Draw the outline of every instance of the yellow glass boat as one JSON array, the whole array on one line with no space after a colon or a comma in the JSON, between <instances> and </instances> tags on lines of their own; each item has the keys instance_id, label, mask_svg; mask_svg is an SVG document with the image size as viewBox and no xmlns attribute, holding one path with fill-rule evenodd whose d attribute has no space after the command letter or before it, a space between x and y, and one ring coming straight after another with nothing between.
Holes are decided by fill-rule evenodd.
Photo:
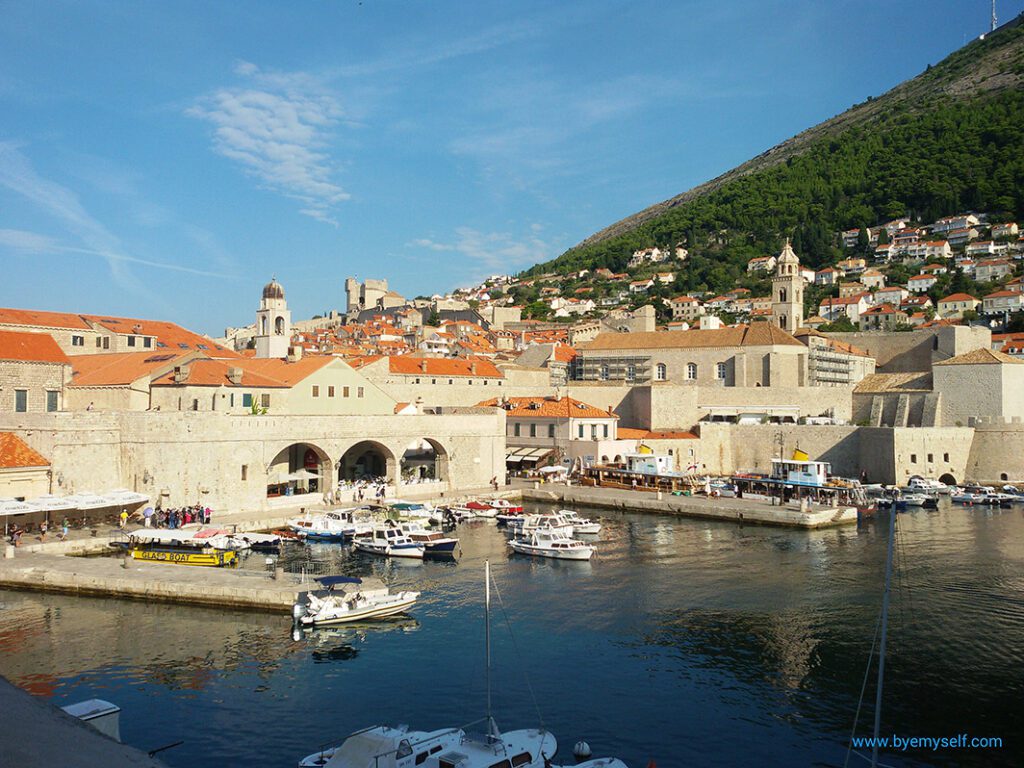
<instances>
[{"instance_id":1,"label":"yellow glass boat","mask_svg":"<svg viewBox=\"0 0 1024 768\"><path fill-rule=\"evenodd\" d=\"M130 549L131 556L135 559L144 561L196 566L219 567L233 565L237 560L237 551L208 548L184 548L180 549L135 547Z\"/></svg>"}]
</instances>

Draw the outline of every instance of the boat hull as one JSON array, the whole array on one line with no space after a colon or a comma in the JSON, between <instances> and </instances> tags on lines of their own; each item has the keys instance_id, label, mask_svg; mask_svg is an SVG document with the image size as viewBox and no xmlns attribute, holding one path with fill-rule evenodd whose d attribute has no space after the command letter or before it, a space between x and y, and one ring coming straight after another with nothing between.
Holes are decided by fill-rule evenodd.
<instances>
[{"instance_id":1,"label":"boat hull","mask_svg":"<svg viewBox=\"0 0 1024 768\"><path fill-rule=\"evenodd\" d=\"M371 541L363 541L356 539L354 543L354 548L365 553L391 557L396 557L418 559L423 559L425 549L420 545L409 547L394 547L390 545L376 545Z\"/></svg>"},{"instance_id":2,"label":"boat hull","mask_svg":"<svg viewBox=\"0 0 1024 768\"><path fill-rule=\"evenodd\" d=\"M177 550L154 548L133 548L129 550L133 559L142 561L184 565L212 567L223 567L232 565L237 562L237 551L230 550L197 551L193 552Z\"/></svg>"},{"instance_id":3,"label":"boat hull","mask_svg":"<svg viewBox=\"0 0 1024 768\"><path fill-rule=\"evenodd\" d=\"M418 592L413 595L401 600L397 600L387 605L369 606L365 608L348 611L320 618L312 616L303 616L299 622L304 626L318 627L336 625L392 616L404 612L414 605L418 596Z\"/></svg>"},{"instance_id":4,"label":"boat hull","mask_svg":"<svg viewBox=\"0 0 1024 768\"><path fill-rule=\"evenodd\" d=\"M515 553L533 556L545 557L552 559L557 559L581 561L590 560L593 553L593 548L586 547L558 550L542 547L536 547L527 543L516 541L512 541L508 543Z\"/></svg>"}]
</instances>

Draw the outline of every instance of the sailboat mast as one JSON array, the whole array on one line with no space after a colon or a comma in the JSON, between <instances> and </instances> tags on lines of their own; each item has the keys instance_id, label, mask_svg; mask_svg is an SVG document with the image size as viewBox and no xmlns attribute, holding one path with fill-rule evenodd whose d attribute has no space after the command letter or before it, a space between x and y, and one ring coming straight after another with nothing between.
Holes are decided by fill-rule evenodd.
<instances>
[{"instance_id":1,"label":"sailboat mast","mask_svg":"<svg viewBox=\"0 0 1024 768\"><path fill-rule=\"evenodd\" d=\"M490 578L489 561L485 561L485 633L486 655L486 706L487 728L488 736L493 736L493 724L491 694L491 657L489 612L490 604Z\"/></svg>"},{"instance_id":2,"label":"sailboat mast","mask_svg":"<svg viewBox=\"0 0 1024 768\"><path fill-rule=\"evenodd\" d=\"M887 637L887 630L894 546L895 528L897 511L894 504L889 513L890 520L885 575L885 583L882 608L879 662L874 717L874 741L872 750L871 767L875 768L878 764L878 742L880 734L880 724Z\"/></svg>"}]
</instances>

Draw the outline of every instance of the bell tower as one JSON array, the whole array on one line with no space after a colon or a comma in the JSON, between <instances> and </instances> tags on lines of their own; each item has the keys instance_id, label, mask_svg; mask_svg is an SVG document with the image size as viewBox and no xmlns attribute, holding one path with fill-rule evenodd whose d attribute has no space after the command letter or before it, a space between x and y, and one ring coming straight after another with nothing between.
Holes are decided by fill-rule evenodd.
<instances>
[{"instance_id":1,"label":"bell tower","mask_svg":"<svg viewBox=\"0 0 1024 768\"><path fill-rule=\"evenodd\" d=\"M255 338L257 358L283 358L287 357L291 336L290 313L287 307L283 288L273 277L271 282L264 286L260 306L256 314L256 333Z\"/></svg>"},{"instance_id":2,"label":"bell tower","mask_svg":"<svg viewBox=\"0 0 1024 768\"><path fill-rule=\"evenodd\" d=\"M799 260L792 248L787 237L784 247L777 260L776 272L772 280L772 319L777 326L791 334L803 325L803 293L804 283L801 273Z\"/></svg>"}]
</instances>

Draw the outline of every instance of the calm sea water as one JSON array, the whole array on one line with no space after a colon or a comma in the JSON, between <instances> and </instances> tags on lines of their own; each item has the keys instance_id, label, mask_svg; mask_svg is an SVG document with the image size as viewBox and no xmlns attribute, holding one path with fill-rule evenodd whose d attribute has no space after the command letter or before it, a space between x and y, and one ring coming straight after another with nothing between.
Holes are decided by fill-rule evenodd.
<instances>
[{"instance_id":1,"label":"calm sea water","mask_svg":"<svg viewBox=\"0 0 1024 768\"><path fill-rule=\"evenodd\" d=\"M503 729L545 725L559 738L561 760L570 764L573 742L586 738L596 754L614 754L636 767L755 765L842 765L880 607L887 519L841 530L803 532L681 519L588 512L605 523L596 558L588 565L508 556L503 532L489 522L460 526L463 554L458 562L393 563L319 544L312 557L332 560L346 573L381 575L396 587L422 590L423 596L409 618L366 628L323 630L294 641L289 617L139 603L0 592L0 672L19 685L58 704L99 696L122 706L122 738L145 750L184 739L184 743L160 756L172 767L218 763L291 767L300 757L367 724L404 723L426 730L468 723L484 713L483 562L489 558L500 595L493 608L494 712ZM913 751L884 757L895 766L1022 766L1024 754L1024 510L944 509L901 515L882 732L904 736L1000 736L1007 746L1000 750ZM870 684L859 733L870 734L874 684Z\"/></svg>"}]
</instances>

